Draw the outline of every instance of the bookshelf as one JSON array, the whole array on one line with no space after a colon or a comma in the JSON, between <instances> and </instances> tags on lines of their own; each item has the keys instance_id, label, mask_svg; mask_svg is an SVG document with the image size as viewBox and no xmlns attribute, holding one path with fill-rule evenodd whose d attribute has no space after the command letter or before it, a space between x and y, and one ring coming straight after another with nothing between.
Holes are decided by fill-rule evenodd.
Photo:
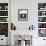
<instances>
[{"instance_id":1,"label":"bookshelf","mask_svg":"<svg viewBox=\"0 0 46 46\"><path fill-rule=\"evenodd\" d=\"M0 3L0 35L5 35L5 37L8 37L8 3Z\"/></svg>"},{"instance_id":2,"label":"bookshelf","mask_svg":"<svg viewBox=\"0 0 46 46\"><path fill-rule=\"evenodd\" d=\"M39 37L46 37L46 3L38 3L38 27ZM43 32L44 32L44 33L43 34Z\"/></svg>"}]
</instances>

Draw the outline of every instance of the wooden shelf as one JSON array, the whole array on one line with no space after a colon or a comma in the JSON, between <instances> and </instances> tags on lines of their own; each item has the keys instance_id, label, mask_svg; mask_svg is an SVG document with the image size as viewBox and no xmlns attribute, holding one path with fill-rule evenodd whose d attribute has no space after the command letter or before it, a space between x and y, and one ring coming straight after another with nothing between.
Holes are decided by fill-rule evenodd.
<instances>
[{"instance_id":1,"label":"wooden shelf","mask_svg":"<svg viewBox=\"0 0 46 46\"><path fill-rule=\"evenodd\" d=\"M37 28L40 29L46 29L46 28Z\"/></svg>"},{"instance_id":2,"label":"wooden shelf","mask_svg":"<svg viewBox=\"0 0 46 46\"><path fill-rule=\"evenodd\" d=\"M9 17L7 16L0 16L1 17Z\"/></svg>"},{"instance_id":3,"label":"wooden shelf","mask_svg":"<svg viewBox=\"0 0 46 46\"><path fill-rule=\"evenodd\" d=\"M1 11L9 11L7 10L0 10Z\"/></svg>"},{"instance_id":4,"label":"wooden shelf","mask_svg":"<svg viewBox=\"0 0 46 46\"><path fill-rule=\"evenodd\" d=\"M46 17L46 15L42 16L37 16L40 17Z\"/></svg>"},{"instance_id":5,"label":"wooden shelf","mask_svg":"<svg viewBox=\"0 0 46 46\"><path fill-rule=\"evenodd\" d=\"M37 10L40 11L46 11L46 10Z\"/></svg>"},{"instance_id":6,"label":"wooden shelf","mask_svg":"<svg viewBox=\"0 0 46 46\"><path fill-rule=\"evenodd\" d=\"M46 22L37 22L40 23L46 23Z\"/></svg>"},{"instance_id":7,"label":"wooden shelf","mask_svg":"<svg viewBox=\"0 0 46 46\"><path fill-rule=\"evenodd\" d=\"M9 23L7 22L0 22L1 23Z\"/></svg>"}]
</instances>

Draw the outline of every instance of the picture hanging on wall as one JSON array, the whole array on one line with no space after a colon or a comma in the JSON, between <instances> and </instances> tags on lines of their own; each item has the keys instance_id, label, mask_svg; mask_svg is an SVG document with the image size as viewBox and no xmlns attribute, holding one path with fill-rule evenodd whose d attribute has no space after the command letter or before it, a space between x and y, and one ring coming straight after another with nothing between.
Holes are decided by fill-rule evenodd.
<instances>
[{"instance_id":1,"label":"picture hanging on wall","mask_svg":"<svg viewBox=\"0 0 46 46\"><path fill-rule=\"evenodd\" d=\"M28 9L18 9L18 20L21 21L28 21Z\"/></svg>"}]
</instances>

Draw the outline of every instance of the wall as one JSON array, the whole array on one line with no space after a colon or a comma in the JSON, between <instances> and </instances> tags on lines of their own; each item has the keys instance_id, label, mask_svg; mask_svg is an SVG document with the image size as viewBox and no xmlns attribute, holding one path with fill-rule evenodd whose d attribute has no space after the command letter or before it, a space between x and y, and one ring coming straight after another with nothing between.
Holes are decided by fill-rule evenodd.
<instances>
[{"instance_id":1,"label":"wall","mask_svg":"<svg viewBox=\"0 0 46 46\"><path fill-rule=\"evenodd\" d=\"M45 3L46 2L46 0L11 0L11 22L14 23L15 26L16 26L16 29L18 29L16 31L18 30L19 33L19 30L23 30L24 31L24 30L28 30L28 27L31 26L33 24L35 26L35 32L36 32L36 34L33 33L34 34L34 38L32 40L33 41L33 46L41 46L39 44L42 44L42 46L44 46L44 44L43 44L43 39L42 38L35 37L35 36L38 36L38 30L37 30L37 27L38 27L38 18L37 17L38 17L38 3ZM28 9L28 21L18 21L18 9ZM38 44L38 43L40 43Z\"/></svg>"},{"instance_id":2,"label":"wall","mask_svg":"<svg viewBox=\"0 0 46 46\"><path fill-rule=\"evenodd\" d=\"M34 25L36 30L38 26L37 22L38 24L38 17L37 19L38 11L38 3L42 2L40 3L44 2L44 4L46 0L11 0L11 22L15 24L13 25L15 25L17 30L25 30L29 29L29 26ZM18 21L18 9L28 9L28 21Z\"/></svg>"},{"instance_id":3,"label":"wall","mask_svg":"<svg viewBox=\"0 0 46 46\"><path fill-rule=\"evenodd\" d=\"M16 24L16 29L19 30L26 30L30 27L28 26L35 25L36 29L37 28L36 24L37 26L36 22L37 24L37 2L29 0L13 0L15 1L12 0L11 3L11 15L12 15L11 19L12 21L10 22L14 22L15 26ZM28 9L28 21L18 21L18 9ZM26 2L26 3L25 4L25 2ZM33 3L32 4L32 2L33 2Z\"/></svg>"}]
</instances>

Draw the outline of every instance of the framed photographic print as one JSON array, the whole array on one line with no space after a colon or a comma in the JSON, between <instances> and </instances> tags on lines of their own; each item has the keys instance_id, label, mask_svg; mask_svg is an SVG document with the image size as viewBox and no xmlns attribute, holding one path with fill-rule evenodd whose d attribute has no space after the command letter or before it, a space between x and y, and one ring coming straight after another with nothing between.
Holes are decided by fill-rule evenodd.
<instances>
[{"instance_id":1,"label":"framed photographic print","mask_svg":"<svg viewBox=\"0 0 46 46\"><path fill-rule=\"evenodd\" d=\"M18 9L18 20L21 21L28 21L28 9Z\"/></svg>"}]
</instances>

